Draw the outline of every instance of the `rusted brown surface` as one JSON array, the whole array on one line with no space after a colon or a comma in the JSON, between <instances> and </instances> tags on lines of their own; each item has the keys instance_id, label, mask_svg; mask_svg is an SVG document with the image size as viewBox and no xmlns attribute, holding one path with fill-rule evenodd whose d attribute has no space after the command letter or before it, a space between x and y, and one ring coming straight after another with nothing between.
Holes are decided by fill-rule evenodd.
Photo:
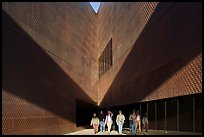
<instances>
[{"instance_id":1,"label":"rusted brown surface","mask_svg":"<svg viewBox=\"0 0 204 137\"><path fill-rule=\"evenodd\" d=\"M94 105L97 103L101 107L108 107L161 99L198 93L202 93L202 70L202 10L201 3L176 3L172 2L168 3L148 3L128 2L124 3L116 2L106 2L102 3L97 16L93 11L89 4L85 2L53 3L43 2L45 3L11 3L3 2L2 11L2 32L3 36L2 49L2 134L63 134L81 129L82 128L76 127L76 98ZM112 37L113 65L99 80L99 72L98 59ZM200 113L194 115L200 115Z\"/></svg>"},{"instance_id":2,"label":"rusted brown surface","mask_svg":"<svg viewBox=\"0 0 204 137\"><path fill-rule=\"evenodd\" d=\"M64 134L78 129L76 126L76 99L81 99L94 105L97 100L97 92L93 90L92 86L96 81L95 74L90 69L96 70L96 65L95 31L95 14L88 3L81 3L3 3L3 9L2 13L3 17L3 42L2 51L3 55L2 62L3 75L2 98L2 134Z\"/></svg>"},{"instance_id":3,"label":"rusted brown surface","mask_svg":"<svg viewBox=\"0 0 204 137\"><path fill-rule=\"evenodd\" d=\"M99 11L98 18L98 34L97 41L99 48L99 53L102 52L110 38L112 38L113 44L113 66L108 72L101 77L99 85L99 98L98 103L102 106L115 106L125 104L129 104L143 101L147 101L184 95L198 93L202 92L202 82L201 78L202 74L201 70L202 54L201 50L202 46L202 34L201 30L202 26L202 8L200 3L124 3L103 3Z\"/></svg>"}]
</instances>

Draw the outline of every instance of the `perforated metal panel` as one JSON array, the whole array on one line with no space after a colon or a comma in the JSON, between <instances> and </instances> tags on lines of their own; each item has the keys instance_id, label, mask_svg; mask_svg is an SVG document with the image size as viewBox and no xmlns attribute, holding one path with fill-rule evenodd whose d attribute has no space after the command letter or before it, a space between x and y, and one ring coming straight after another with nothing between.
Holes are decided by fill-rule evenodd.
<instances>
[{"instance_id":1,"label":"perforated metal panel","mask_svg":"<svg viewBox=\"0 0 204 137\"><path fill-rule=\"evenodd\" d=\"M177 129L177 113L178 115L177 110L177 98L171 98L173 99L168 99L167 102L167 121L166 125L167 123L166 127L167 125L167 130L172 130L176 131Z\"/></svg>"},{"instance_id":2,"label":"perforated metal panel","mask_svg":"<svg viewBox=\"0 0 204 137\"><path fill-rule=\"evenodd\" d=\"M157 102L157 111L156 109L157 113L157 120L156 118L157 128L159 130L164 130L165 128L165 105L164 100L160 100L158 101Z\"/></svg>"},{"instance_id":3,"label":"perforated metal panel","mask_svg":"<svg viewBox=\"0 0 204 137\"><path fill-rule=\"evenodd\" d=\"M3 20L3 51L4 73L2 99L2 134L62 134L77 130L75 122L75 98L81 96L81 98L90 101L92 97L96 97L96 92L93 92L91 88L91 74L90 67L96 60L94 43L95 45L94 37L95 17L94 13L90 12L92 10L88 3L65 3L29 2L3 2L2 10Z\"/></svg>"},{"instance_id":4,"label":"perforated metal panel","mask_svg":"<svg viewBox=\"0 0 204 137\"><path fill-rule=\"evenodd\" d=\"M86 91L89 95L97 100L98 87L92 92L90 82L95 83L91 78L92 71L97 74L94 69L90 71L90 67L93 63L97 64L98 48L100 54L112 36L113 38L113 56L116 66L104 80L115 77L114 73L118 66L117 62L123 63L120 59L135 45L135 49L124 64L127 66L117 75L121 76L114 85L110 88L112 92L108 96L107 104L115 105L121 103L128 103L161 99L192 94L202 93L202 56L200 42L200 30L199 25L201 17L200 10L200 5L195 3L159 3L155 2L147 3L106 3L101 10L97 22L90 13L82 4L76 5L73 3L11 3L4 2L2 8L19 26L19 30L4 22L3 30L8 33L5 37L15 37L12 41L23 41L24 45L30 46L26 35L20 31L20 28L43 49L49 52L49 56L61 67L66 69L63 70ZM9 94L9 91L3 90L2 95L2 134L59 134L75 129L75 124L33 104L14 94ZM150 127L156 128L154 123L155 113L154 103L149 103L149 109ZM43 84L35 83L37 87L50 89L48 90L52 91L57 89L50 86L46 78L50 79L51 75L47 75ZM10 68L11 72L10 75L19 76L18 70L22 66L16 65L18 69L13 68ZM175 120L169 120L169 127L175 127ZM198 111L196 115L201 116L202 112L200 112L201 104L197 104ZM40 70L41 65L35 67L32 73ZM64 95L62 87L58 85L60 88L60 97ZM145 60L148 62L142 62L150 55L153 60ZM138 68L146 72L137 74ZM191 130L191 127L185 127L181 130ZM75 112L69 111L73 117L75 119ZM95 40L97 40L99 47L95 46ZM139 44L133 45L140 38ZM96 21L98 24L97 29L94 24ZM155 56L153 55L162 55L163 58ZM102 87L98 92L103 92ZM21 46L22 43L13 46ZM37 60L42 58L36 56ZM101 81L103 87L106 85ZM103 94L98 98L103 98ZM183 117L183 121L188 118ZM7 42L4 38L3 43ZM188 39L182 39L186 36ZM15 61L7 63L16 63ZM87 12L89 14L81 14ZM174 17L178 17L177 21ZM48 70L52 68L45 68ZM58 107L52 106L56 109Z\"/></svg>"},{"instance_id":5,"label":"perforated metal panel","mask_svg":"<svg viewBox=\"0 0 204 137\"><path fill-rule=\"evenodd\" d=\"M191 96L186 96L188 97L181 97L179 100L179 131L186 131L193 132L193 100Z\"/></svg>"},{"instance_id":6,"label":"perforated metal panel","mask_svg":"<svg viewBox=\"0 0 204 137\"><path fill-rule=\"evenodd\" d=\"M202 119L202 94L196 94L195 97L195 132L197 132L201 133L202 131L202 122L203 124Z\"/></svg>"},{"instance_id":7,"label":"perforated metal panel","mask_svg":"<svg viewBox=\"0 0 204 137\"><path fill-rule=\"evenodd\" d=\"M155 102L153 101L149 102L148 103L148 116L149 126L148 124L149 129L156 129L155 122Z\"/></svg>"}]
</instances>

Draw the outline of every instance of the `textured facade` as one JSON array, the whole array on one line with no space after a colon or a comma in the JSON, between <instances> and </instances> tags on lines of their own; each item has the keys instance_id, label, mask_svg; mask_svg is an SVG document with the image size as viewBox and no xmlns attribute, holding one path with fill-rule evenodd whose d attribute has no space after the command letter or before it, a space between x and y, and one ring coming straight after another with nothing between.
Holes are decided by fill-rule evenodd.
<instances>
[{"instance_id":1,"label":"textured facade","mask_svg":"<svg viewBox=\"0 0 204 137\"><path fill-rule=\"evenodd\" d=\"M201 78L202 74L201 68L202 58L202 54L201 50L202 46L202 14L201 12L202 8L200 3L118 3L102 3L97 20L97 42L100 53L112 37L113 55L113 67L100 79L99 86L99 98L98 103L102 106L113 106L160 99L191 94L200 93L202 92L202 82Z\"/></svg>"},{"instance_id":2,"label":"textured facade","mask_svg":"<svg viewBox=\"0 0 204 137\"><path fill-rule=\"evenodd\" d=\"M23 3L8 3L2 4L3 28L3 44L2 48L3 58L2 79L3 83L2 96L2 123L3 127L2 130L3 134L64 134L71 131L77 130L76 124L76 99L80 99L94 104L97 100L97 89L95 85L98 76L95 71L97 66L95 42L96 33L95 28L96 17L89 4L90 3L40 3Z\"/></svg>"},{"instance_id":3,"label":"textured facade","mask_svg":"<svg viewBox=\"0 0 204 137\"><path fill-rule=\"evenodd\" d=\"M63 134L81 129L80 125L89 124L92 112L96 110L96 106L103 108L121 109L128 115L129 109L136 108L141 113L148 112L150 123L150 128L155 129L162 129L200 132L202 125L199 119L202 118L202 106L201 102L202 88L202 3L156 2L127 2L123 3L117 2L105 2L101 4L98 14L95 14L87 2L54 3L44 2L18 3L2 2L2 31L3 35L2 46L2 134ZM112 43L112 66L99 78L99 58L111 39ZM182 125L185 120L189 120L190 125Z\"/></svg>"},{"instance_id":4,"label":"textured facade","mask_svg":"<svg viewBox=\"0 0 204 137\"><path fill-rule=\"evenodd\" d=\"M117 114L118 110L122 110L127 119L125 127L129 127L128 122L128 114L134 109L139 111L142 117L148 111L149 123L149 129L175 130L179 131L202 132L202 44L202 8L201 3L181 3L177 2L163 3L116 3L102 3L99 12L97 20L97 45L100 53L103 51L110 39L112 39L113 59L113 65L106 74L100 78L99 83L98 103L101 108L108 108ZM187 120L189 124L184 124Z\"/></svg>"}]
</instances>

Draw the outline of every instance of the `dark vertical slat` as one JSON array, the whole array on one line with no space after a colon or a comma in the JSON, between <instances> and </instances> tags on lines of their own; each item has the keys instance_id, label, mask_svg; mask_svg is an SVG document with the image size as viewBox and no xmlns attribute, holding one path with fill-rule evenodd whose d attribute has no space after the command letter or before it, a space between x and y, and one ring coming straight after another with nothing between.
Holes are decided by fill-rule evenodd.
<instances>
[{"instance_id":1,"label":"dark vertical slat","mask_svg":"<svg viewBox=\"0 0 204 137\"><path fill-rule=\"evenodd\" d=\"M179 131L179 98L177 98L177 131Z\"/></svg>"},{"instance_id":2,"label":"dark vertical slat","mask_svg":"<svg viewBox=\"0 0 204 137\"><path fill-rule=\"evenodd\" d=\"M147 104L147 118L149 114L148 109L148 101Z\"/></svg>"},{"instance_id":3,"label":"dark vertical slat","mask_svg":"<svg viewBox=\"0 0 204 137\"><path fill-rule=\"evenodd\" d=\"M142 115L142 107L140 103L140 118Z\"/></svg>"},{"instance_id":4,"label":"dark vertical slat","mask_svg":"<svg viewBox=\"0 0 204 137\"><path fill-rule=\"evenodd\" d=\"M157 129L157 105L155 100L155 129Z\"/></svg>"},{"instance_id":5,"label":"dark vertical slat","mask_svg":"<svg viewBox=\"0 0 204 137\"><path fill-rule=\"evenodd\" d=\"M165 100L164 104L165 102L165 130L167 130L167 101Z\"/></svg>"},{"instance_id":6,"label":"dark vertical slat","mask_svg":"<svg viewBox=\"0 0 204 137\"><path fill-rule=\"evenodd\" d=\"M192 100L193 98L193 132L195 132L195 96L193 96Z\"/></svg>"}]
</instances>

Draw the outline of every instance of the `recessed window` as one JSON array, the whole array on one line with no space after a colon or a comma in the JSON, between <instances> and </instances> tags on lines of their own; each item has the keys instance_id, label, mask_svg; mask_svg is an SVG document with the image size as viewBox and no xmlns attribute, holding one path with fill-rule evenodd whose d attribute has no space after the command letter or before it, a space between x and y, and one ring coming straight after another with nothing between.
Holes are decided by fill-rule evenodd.
<instances>
[{"instance_id":1,"label":"recessed window","mask_svg":"<svg viewBox=\"0 0 204 137\"><path fill-rule=\"evenodd\" d=\"M112 55L112 39L111 39L105 48L98 60L99 62L99 80L103 74L104 75L109 69L110 69L113 64Z\"/></svg>"}]
</instances>

